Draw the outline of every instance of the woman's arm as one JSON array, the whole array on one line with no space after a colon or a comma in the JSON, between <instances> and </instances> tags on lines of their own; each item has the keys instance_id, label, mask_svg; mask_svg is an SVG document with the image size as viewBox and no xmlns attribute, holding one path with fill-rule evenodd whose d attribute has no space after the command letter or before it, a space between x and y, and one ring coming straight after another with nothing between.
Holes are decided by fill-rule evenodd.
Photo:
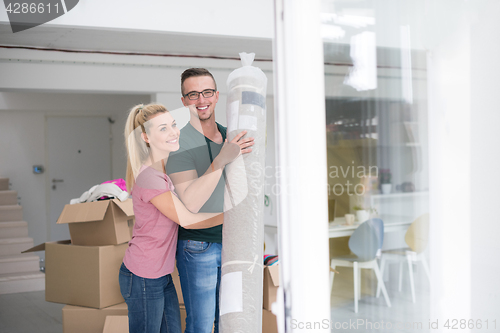
<instances>
[{"instance_id":1,"label":"woman's arm","mask_svg":"<svg viewBox=\"0 0 500 333\"><path fill-rule=\"evenodd\" d=\"M201 213L195 214L189 211L179 199L170 191L159 195L149 201L164 215L184 228L189 229L203 229L213 227L223 223L223 213Z\"/></svg>"},{"instance_id":2,"label":"woman's arm","mask_svg":"<svg viewBox=\"0 0 500 333\"><path fill-rule=\"evenodd\" d=\"M198 177L196 170L190 170L173 173L169 175L176 189L177 193L187 209L196 214L210 197L218 184L223 170L226 165L233 161L242 154L250 153L252 150L251 146L254 145L254 138L242 138L248 131L242 131L229 142L225 142L219 154L215 158L210 166L202 176Z\"/></svg>"}]
</instances>

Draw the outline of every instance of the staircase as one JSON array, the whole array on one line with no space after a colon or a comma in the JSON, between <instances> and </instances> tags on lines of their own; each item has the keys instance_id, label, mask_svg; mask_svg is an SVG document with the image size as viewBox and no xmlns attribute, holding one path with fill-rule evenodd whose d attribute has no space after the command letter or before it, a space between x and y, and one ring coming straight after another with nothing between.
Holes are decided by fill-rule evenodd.
<instances>
[{"instance_id":1,"label":"staircase","mask_svg":"<svg viewBox=\"0 0 500 333\"><path fill-rule=\"evenodd\" d=\"M21 206L17 202L17 192L9 189L9 178L0 178L0 294L6 294L44 290L45 288L45 274L39 271L39 257L30 253L22 254L21 252L28 249L33 246L33 239L28 237L28 226L27 222L23 221L23 211Z\"/></svg>"}]
</instances>

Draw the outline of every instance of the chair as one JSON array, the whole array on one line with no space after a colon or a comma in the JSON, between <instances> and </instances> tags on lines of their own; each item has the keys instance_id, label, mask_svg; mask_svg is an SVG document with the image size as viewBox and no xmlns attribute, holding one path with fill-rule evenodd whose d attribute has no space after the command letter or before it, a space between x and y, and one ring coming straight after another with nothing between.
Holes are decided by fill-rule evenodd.
<instances>
[{"instance_id":1,"label":"chair","mask_svg":"<svg viewBox=\"0 0 500 333\"><path fill-rule=\"evenodd\" d=\"M426 248L428 243L429 225L429 214L425 214L418 217L409 227L405 235L405 241L408 247L403 249L383 251L381 258L381 273L383 275L387 261L399 261L399 291L402 291L402 282L403 264L405 260L408 265L412 299L413 303L416 303L413 270L413 263L418 262L422 262L424 270L430 282L430 274L429 267L423 252ZM380 294L381 286L379 285L377 289L377 298Z\"/></svg>"},{"instance_id":2,"label":"chair","mask_svg":"<svg viewBox=\"0 0 500 333\"><path fill-rule=\"evenodd\" d=\"M346 267L352 267L354 275L354 309L356 314L358 311L358 301L360 297L361 285L361 268L369 269L373 269L377 278L378 284L381 288L388 307L391 307L391 303L387 294L377 262L376 256L378 251L382 248L384 230L383 221L377 218L368 220L363 223L354 231L349 240L348 244L352 254L345 256L331 258L331 267L334 271L337 266ZM334 278L334 273L330 272L330 292L332 289Z\"/></svg>"}]
</instances>

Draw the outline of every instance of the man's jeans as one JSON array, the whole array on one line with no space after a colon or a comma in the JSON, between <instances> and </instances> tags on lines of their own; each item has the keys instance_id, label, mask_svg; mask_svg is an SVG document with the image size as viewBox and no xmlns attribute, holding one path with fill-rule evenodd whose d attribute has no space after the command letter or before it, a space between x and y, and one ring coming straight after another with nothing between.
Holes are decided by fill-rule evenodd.
<instances>
[{"instance_id":1,"label":"man's jeans","mask_svg":"<svg viewBox=\"0 0 500 333\"><path fill-rule=\"evenodd\" d=\"M180 310L176 291L170 274L156 279L143 278L136 275L129 271L122 262L119 275L119 282L121 293L125 300L128 306L129 328L130 333L140 332L141 333L149 332L174 333L181 333Z\"/></svg>"},{"instance_id":2,"label":"man's jeans","mask_svg":"<svg viewBox=\"0 0 500 333\"><path fill-rule=\"evenodd\" d=\"M185 333L211 333L213 324L215 326L214 333L218 333L219 311L219 290L221 270L221 254L222 244L188 240L178 240L176 259L177 259L177 267L179 272L183 296L187 314Z\"/></svg>"}]
</instances>

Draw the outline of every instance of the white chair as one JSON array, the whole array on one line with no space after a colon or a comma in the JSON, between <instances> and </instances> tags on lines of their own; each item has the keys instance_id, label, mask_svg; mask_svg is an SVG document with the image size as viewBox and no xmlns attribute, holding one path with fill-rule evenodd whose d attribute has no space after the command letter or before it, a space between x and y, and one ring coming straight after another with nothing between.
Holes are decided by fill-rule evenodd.
<instances>
[{"instance_id":1,"label":"white chair","mask_svg":"<svg viewBox=\"0 0 500 333\"><path fill-rule=\"evenodd\" d=\"M383 251L381 259L381 272L383 275L387 261L395 261L399 262L399 291L402 291L402 283L403 265L406 260L408 266L411 290L413 304L416 302L413 269L413 264L417 262L421 262L430 283L430 273L428 264L424 253L423 252L426 248L428 243L429 223L429 214L424 214L416 219L409 227L405 235L405 241L409 248ZM382 286L379 284L377 291L377 297L379 297Z\"/></svg>"},{"instance_id":2,"label":"white chair","mask_svg":"<svg viewBox=\"0 0 500 333\"><path fill-rule=\"evenodd\" d=\"M349 240L348 244L352 254L346 256L334 257L331 261L331 267L334 271L337 266L346 267L352 267L354 276L354 312L358 313L358 301L360 297L361 285L361 268L369 269L373 269L377 278L378 283L383 293L388 307L391 307L391 303L387 294L383 281L381 273L378 266L376 257L378 251L382 246L384 229L382 219L371 219L363 223L354 231ZM330 293L332 289L334 278L334 272L330 272Z\"/></svg>"}]
</instances>

